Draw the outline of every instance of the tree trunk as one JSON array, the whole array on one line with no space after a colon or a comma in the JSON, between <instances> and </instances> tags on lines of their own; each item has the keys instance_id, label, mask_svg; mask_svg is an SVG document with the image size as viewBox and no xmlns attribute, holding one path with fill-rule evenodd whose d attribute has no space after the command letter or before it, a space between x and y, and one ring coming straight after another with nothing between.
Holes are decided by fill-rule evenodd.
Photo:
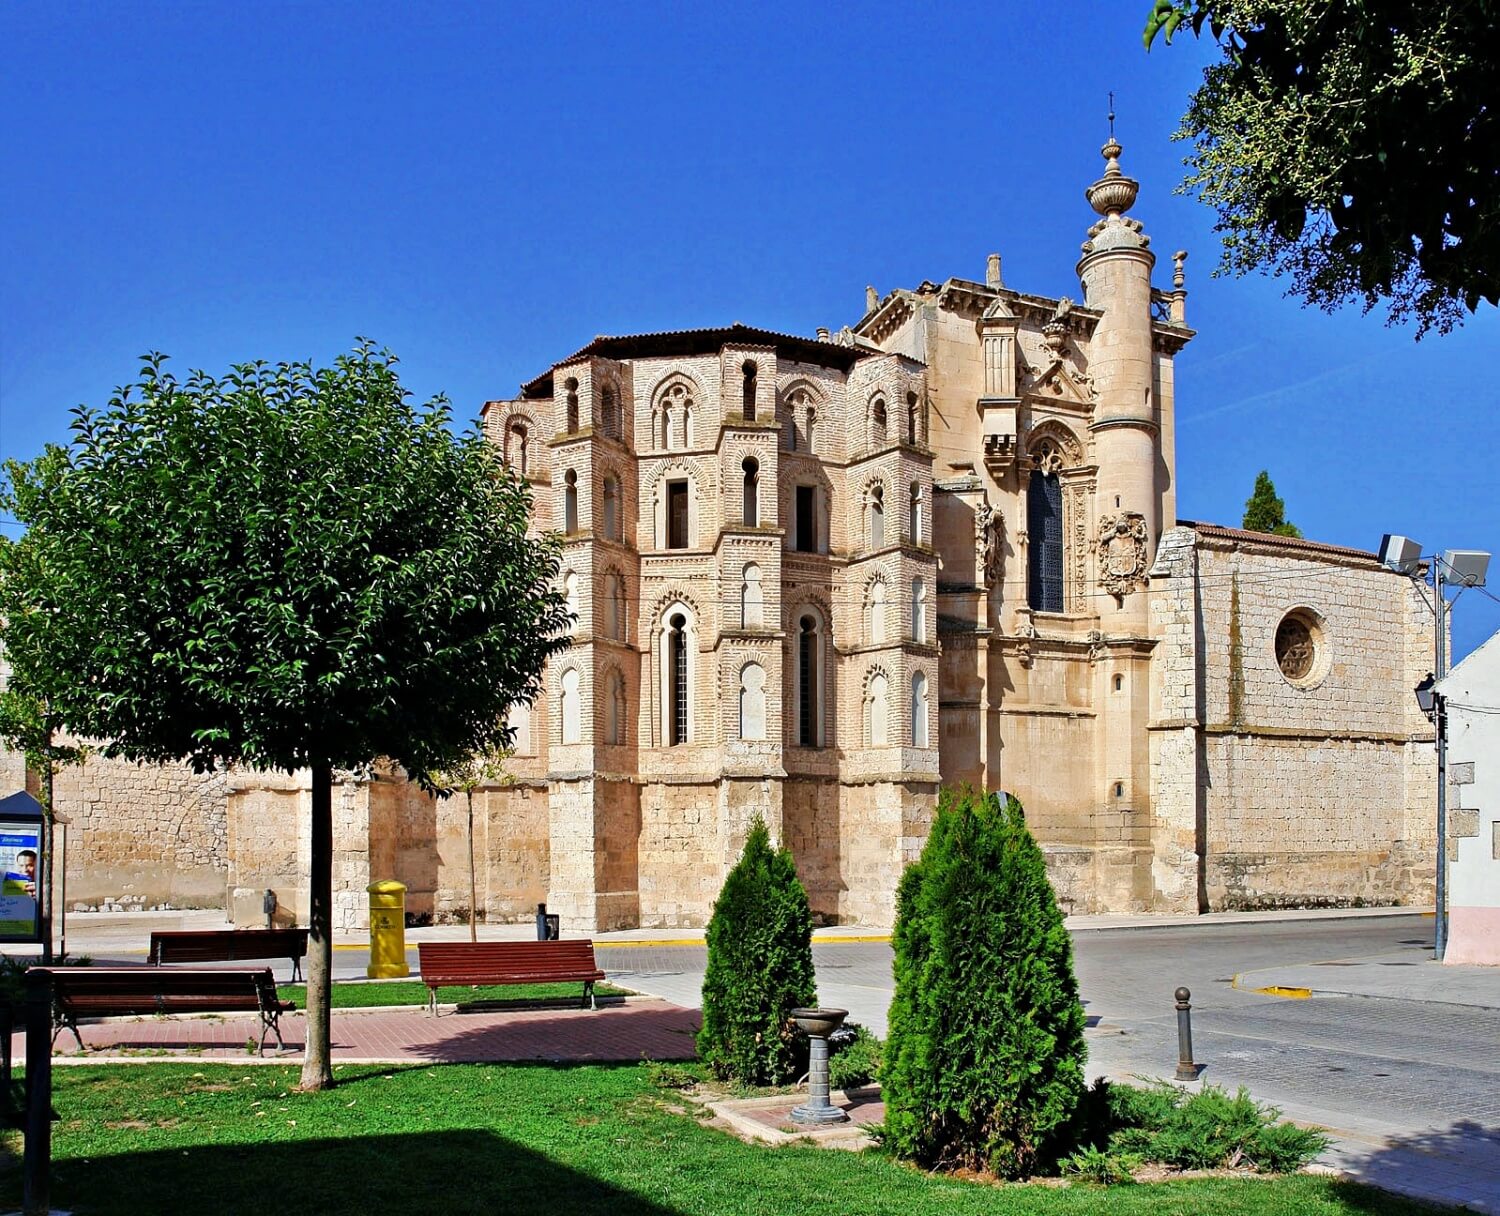
<instances>
[{"instance_id":1,"label":"tree trunk","mask_svg":"<svg viewBox=\"0 0 1500 1216\"><path fill-rule=\"evenodd\" d=\"M471 942L477 942L477 884L475 858L474 830L473 790L469 788L466 792L467 804L467 834L470 889L470 928Z\"/></svg>"},{"instance_id":2,"label":"tree trunk","mask_svg":"<svg viewBox=\"0 0 1500 1216\"><path fill-rule=\"evenodd\" d=\"M332 947L332 767L327 761L315 761L312 767L311 804L311 850L309 884L309 937L306 964L306 1047L300 1087L305 1090L322 1090L334 1085L330 1054L331 1032L330 1010Z\"/></svg>"}]
</instances>

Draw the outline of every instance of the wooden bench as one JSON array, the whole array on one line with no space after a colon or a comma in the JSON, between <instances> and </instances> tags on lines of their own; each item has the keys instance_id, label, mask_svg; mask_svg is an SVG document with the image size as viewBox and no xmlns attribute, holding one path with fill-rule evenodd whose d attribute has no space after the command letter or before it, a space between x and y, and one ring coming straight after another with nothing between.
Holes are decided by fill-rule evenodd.
<instances>
[{"instance_id":1,"label":"wooden bench","mask_svg":"<svg viewBox=\"0 0 1500 1216\"><path fill-rule=\"evenodd\" d=\"M78 1018L212 1012L258 1012L261 1026L260 1051L263 1055L267 1033L274 1033L282 1050L286 1048L279 1027L280 1015L295 1010L295 1003L279 1001L271 968L201 970L159 967L118 968L70 967L62 969L48 969L52 983L54 1022L53 1042L64 1029L71 1030L81 1049L85 1048L78 1026Z\"/></svg>"},{"instance_id":2,"label":"wooden bench","mask_svg":"<svg viewBox=\"0 0 1500 1216\"><path fill-rule=\"evenodd\" d=\"M429 987L431 1015L437 1015L437 991L440 986L508 985L582 981L584 1004L595 1009L594 982L605 979L605 973L597 967L592 939L553 941L487 942L418 942L420 979Z\"/></svg>"},{"instance_id":3,"label":"wooden bench","mask_svg":"<svg viewBox=\"0 0 1500 1216\"><path fill-rule=\"evenodd\" d=\"M292 964L292 982L301 980L301 961L307 953L309 929L289 927L270 929L184 931L155 931L151 933L149 957L152 964L197 963L221 961L242 961L286 957Z\"/></svg>"}]
</instances>

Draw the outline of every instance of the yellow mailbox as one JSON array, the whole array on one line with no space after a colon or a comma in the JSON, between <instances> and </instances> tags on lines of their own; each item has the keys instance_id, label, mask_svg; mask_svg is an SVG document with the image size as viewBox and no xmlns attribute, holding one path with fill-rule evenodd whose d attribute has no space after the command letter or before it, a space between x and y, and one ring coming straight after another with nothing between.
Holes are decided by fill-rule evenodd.
<instances>
[{"instance_id":1,"label":"yellow mailbox","mask_svg":"<svg viewBox=\"0 0 1500 1216\"><path fill-rule=\"evenodd\" d=\"M410 973L405 954L404 931L406 886L399 881L385 880L368 885L370 934L370 959L366 975L371 978L407 977Z\"/></svg>"}]
</instances>

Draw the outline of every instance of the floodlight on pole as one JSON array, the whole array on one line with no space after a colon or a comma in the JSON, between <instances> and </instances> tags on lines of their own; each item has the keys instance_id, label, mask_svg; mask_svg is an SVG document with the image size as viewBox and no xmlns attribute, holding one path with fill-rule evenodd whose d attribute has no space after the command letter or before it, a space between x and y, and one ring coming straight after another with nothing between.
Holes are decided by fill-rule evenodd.
<instances>
[{"instance_id":1,"label":"floodlight on pole","mask_svg":"<svg viewBox=\"0 0 1500 1216\"><path fill-rule=\"evenodd\" d=\"M1435 687L1447 674L1447 638L1451 608L1444 591L1450 584L1462 589L1484 586L1491 554L1483 551L1450 549L1430 559L1433 584L1434 638L1434 668L1414 690L1421 711L1433 721L1437 767L1435 911L1434 958L1442 962L1446 947L1447 844L1446 839L1446 757L1447 729L1445 700ZM1421 583L1424 576L1420 543L1404 536L1385 534L1377 556L1383 567Z\"/></svg>"}]
</instances>

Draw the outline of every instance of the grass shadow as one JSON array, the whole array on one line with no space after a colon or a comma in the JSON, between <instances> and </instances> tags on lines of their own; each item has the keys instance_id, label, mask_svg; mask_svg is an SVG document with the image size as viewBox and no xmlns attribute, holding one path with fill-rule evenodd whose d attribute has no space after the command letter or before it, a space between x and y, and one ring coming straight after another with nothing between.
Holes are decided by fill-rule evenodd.
<instances>
[{"instance_id":1,"label":"grass shadow","mask_svg":"<svg viewBox=\"0 0 1500 1216\"><path fill-rule=\"evenodd\" d=\"M573 1009L558 1012L557 1016L475 1026L461 1015L448 1015L437 1020L444 1033L432 1042L412 1044L408 1049L412 1062L485 1063L504 1061L566 1061L583 1063L638 1062L643 1059L681 1061L697 1058L695 1037L702 1020L700 1012L660 1002L598 1012Z\"/></svg>"},{"instance_id":2,"label":"grass shadow","mask_svg":"<svg viewBox=\"0 0 1500 1216\"><path fill-rule=\"evenodd\" d=\"M529 1149L494 1131L467 1129L275 1142L228 1143L67 1159L53 1165L52 1203L74 1211L115 1216L158 1216L166 1212L209 1211L219 1216L260 1216L272 1209L333 1215L381 1210L394 1203L453 1216L489 1216L498 1211L524 1216L670 1216L671 1210ZM0 1194L19 1189L8 1184Z\"/></svg>"}]
</instances>

